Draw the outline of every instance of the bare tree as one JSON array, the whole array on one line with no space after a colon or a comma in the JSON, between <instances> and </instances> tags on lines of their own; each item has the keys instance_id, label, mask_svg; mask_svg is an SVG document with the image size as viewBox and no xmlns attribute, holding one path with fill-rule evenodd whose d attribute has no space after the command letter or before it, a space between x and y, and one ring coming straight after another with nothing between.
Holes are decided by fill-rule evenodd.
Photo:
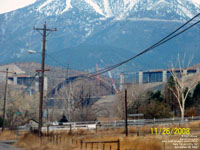
<instances>
[{"instance_id":1,"label":"bare tree","mask_svg":"<svg viewBox=\"0 0 200 150\"><path fill-rule=\"evenodd\" d=\"M174 87L167 87L171 90L175 97L178 102L180 108L181 114L181 118L183 123L184 121L185 103L185 102L190 91L195 87L196 83L196 81L192 81L190 82L190 86L187 87L187 69L189 67L190 61L188 61L188 64L186 68L184 68L185 64L185 55L182 61L181 62L180 57L178 54L178 60L177 58L178 64L178 69L175 69L174 65L172 63L171 68L171 75L174 81Z\"/></svg>"},{"instance_id":2,"label":"bare tree","mask_svg":"<svg viewBox=\"0 0 200 150\"><path fill-rule=\"evenodd\" d=\"M6 113L8 125L12 127L13 126L14 126L17 124L21 124L27 120L32 118L36 118L37 117L38 107L38 94L35 94L31 96L28 94L24 92L18 91L14 91L12 88L8 93L7 102L7 106Z\"/></svg>"},{"instance_id":3,"label":"bare tree","mask_svg":"<svg viewBox=\"0 0 200 150\"><path fill-rule=\"evenodd\" d=\"M59 96L62 104L63 112L63 113L67 115L67 119L71 121L82 121L87 120L87 121L96 119L96 113L94 108L92 107L93 103L93 99L95 96L95 90L94 92L95 87L92 87L96 85L93 85L88 82L86 83L75 82L77 83L71 83L62 88L60 92L59 91Z\"/></svg>"},{"instance_id":4,"label":"bare tree","mask_svg":"<svg viewBox=\"0 0 200 150\"><path fill-rule=\"evenodd\" d=\"M128 97L127 95L128 101L128 109L131 109L129 108L134 107L136 111L136 112L133 113L139 113L138 110L141 105L147 98L147 94L149 90L151 87L146 86L148 85L133 84L127 88L128 92ZM117 100L116 107L119 117L121 117L122 119L124 112L124 100L125 96L124 95L124 91L120 92L117 96Z\"/></svg>"}]
</instances>

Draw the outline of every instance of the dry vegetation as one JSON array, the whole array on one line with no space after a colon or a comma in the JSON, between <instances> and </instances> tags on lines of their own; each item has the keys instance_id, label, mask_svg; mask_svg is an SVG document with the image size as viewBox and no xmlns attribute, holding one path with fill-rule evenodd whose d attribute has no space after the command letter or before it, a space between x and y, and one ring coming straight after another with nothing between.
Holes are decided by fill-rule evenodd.
<instances>
[{"instance_id":1,"label":"dry vegetation","mask_svg":"<svg viewBox=\"0 0 200 150\"><path fill-rule=\"evenodd\" d=\"M54 137L45 137L45 136L41 139L37 136L29 133L23 134L15 145L24 149L25 150L80 150L80 141L113 141L120 140L120 150L173 150L174 148L173 143L163 143L162 140L179 140L181 135L152 135L150 130L153 126L145 126L143 127L129 127L129 137L125 137L123 129L107 129L95 131L80 130L71 132L63 131L55 132L53 133ZM176 127L181 128L189 128L192 130L191 134L197 136L198 140L198 144L200 145L200 121L189 123L183 126L172 126L174 125L166 126L155 126L153 127L161 128L165 127L172 128ZM16 139L15 132L7 131L0 135L0 140ZM117 150L117 143L109 144L108 142L105 146L105 150L110 149L110 145L112 148L112 150ZM93 144L93 150L97 150L97 148L103 150L103 144ZM92 150L92 144L87 144L87 150ZM85 150L85 144L83 144L83 150ZM140 135L138 137L137 135L138 130Z\"/></svg>"}]
</instances>

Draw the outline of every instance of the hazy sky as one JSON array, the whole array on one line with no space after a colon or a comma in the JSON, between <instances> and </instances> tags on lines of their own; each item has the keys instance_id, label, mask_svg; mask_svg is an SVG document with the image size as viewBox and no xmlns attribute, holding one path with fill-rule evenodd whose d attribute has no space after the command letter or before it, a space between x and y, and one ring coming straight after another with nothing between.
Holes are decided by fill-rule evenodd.
<instances>
[{"instance_id":1,"label":"hazy sky","mask_svg":"<svg viewBox=\"0 0 200 150\"><path fill-rule=\"evenodd\" d=\"M16 10L16 9L24 7L35 2L37 0L0 0L0 13L3 13L8 12L12 10Z\"/></svg>"}]
</instances>

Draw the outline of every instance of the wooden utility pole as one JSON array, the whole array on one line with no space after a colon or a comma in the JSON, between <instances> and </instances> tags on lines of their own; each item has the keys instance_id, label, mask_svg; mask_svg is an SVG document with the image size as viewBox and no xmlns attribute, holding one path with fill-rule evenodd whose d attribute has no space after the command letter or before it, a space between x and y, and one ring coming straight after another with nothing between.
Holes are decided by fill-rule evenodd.
<instances>
[{"instance_id":1,"label":"wooden utility pole","mask_svg":"<svg viewBox=\"0 0 200 150\"><path fill-rule=\"evenodd\" d=\"M46 43L47 31L54 32L52 31L57 31L56 27L55 29L47 29L46 26L46 21L43 28L34 28L34 30L36 30L41 34L43 38L42 43L42 55L41 70L41 75L40 90L40 96L39 111L39 123L38 128L39 136L41 136L42 130L41 131L42 126L42 122L43 110L42 112L43 108L43 95L44 83L44 79L45 63L45 49ZM40 32L42 29L43 33Z\"/></svg>"},{"instance_id":2,"label":"wooden utility pole","mask_svg":"<svg viewBox=\"0 0 200 150\"><path fill-rule=\"evenodd\" d=\"M3 112L3 118L2 131L3 133L5 126L5 122L6 108L6 104L7 90L7 86L8 82L7 84L8 80L8 67L6 70L6 81L5 85L4 98Z\"/></svg>"},{"instance_id":3,"label":"wooden utility pole","mask_svg":"<svg viewBox=\"0 0 200 150\"><path fill-rule=\"evenodd\" d=\"M1 72L6 73L6 80L4 81L6 81L5 85L4 98L3 112L3 118L2 131L3 132L5 128L5 122L6 108L6 102L7 92L8 78L8 73L16 73L14 72L8 72L8 68L6 68L6 71L0 71Z\"/></svg>"},{"instance_id":4,"label":"wooden utility pole","mask_svg":"<svg viewBox=\"0 0 200 150\"><path fill-rule=\"evenodd\" d=\"M125 89L125 101L124 105L125 111L125 131L127 137L128 135L128 121L127 123L128 116L127 103L127 89Z\"/></svg>"},{"instance_id":5,"label":"wooden utility pole","mask_svg":"<svg viewBox=\"0 0 200 150\"><path fill-rule=\"evenodd\" d=\"M47 114L47 123L48 121L48 102L47 89L46 90L45 95L43 94L45 98L46 102L46 104L47 110L46 108ZM44 72L49 71L51 70L49 69L45 69ZM41 73L41 69L35 71L39 73L40 71ZM45 84L44 83L44 85L45 85ZM44 92L44 89L43 90Z\"/></svg>"}]
</instances>

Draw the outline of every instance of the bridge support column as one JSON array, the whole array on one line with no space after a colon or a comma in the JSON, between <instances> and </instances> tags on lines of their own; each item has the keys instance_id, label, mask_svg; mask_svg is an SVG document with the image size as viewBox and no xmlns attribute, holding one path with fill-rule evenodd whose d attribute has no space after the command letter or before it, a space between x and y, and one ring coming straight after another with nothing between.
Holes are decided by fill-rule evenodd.
<instances>
[{"instance_id":1,"label":"bridge support column","mask_svg":"<svg viewBox=\"0 0 200 150\"><path fill-rule=\"evenodd\" d=\"M48 79L45 75L44 80L44 95L46 96L48 88Z\"/></svg>"},{"instance_id":2,"label":"bridge support column","mask_svg":"<svg viewBox=\"0 0 200 150\"><path fill-rule=\"evenodd\" d=\"M13 79L14 86L15 85L17 85L17 76L15 72Z\"/></svg>"},{"instance_id":3,"label":"bridge support column","mask_svg":"<svg viewBox=\"0 0 200 150\"><path fill-rule=\"evenodd\" d=\"M162 82L167 82L167 71L162 71Z\"/></svg>"},{"instance_id":4,"label":"bridge support column","mask_svg":"<svg viewBox=\"0 0 200 150\"><path fill-rule=\"evenodd\" d=\"M139 73L139 84L143 84L143 72L141 70Z\"/></svg>"},{"instance_id":5,"label":"bridge support column","mask_svg":"<svg viewBox=\"0 0 200 150\"><path fill-rule=\"evenodd\" d=\"M200 73L200 67L197 67L196 69L196 73Z\"/></svg>"},{"instance_id":6,"label":"bridge support column","mask_svg":"<svg viewBox=\"0 0 200 150\"><path fill-rule=\"evenodd\" d=\"M184 69L183 72L183 76L186 76L187 74L187 69Z\"/></svg>"},{"instance_id":7,"label":"bridge support column","mask_svg":"<svg viewBox=\"0 0 200 150\"><path fill-rule=\"evenodd\" d=\"M125 81L124 77L124 73L121 73L120 76L120 91L123 91L124 89L124 79Z\"/></svg>"},{"instance_id":8,"label":"bridge support column","mask_svg":"<svg viewBox=\"0 0 200 150\"><path fill-rule=\"evenodd\" d=\"M39 76L38 75L34 78L36 78L35 81L35 92L38 92L39 90Z\"/></svg>"}]
</instances>

